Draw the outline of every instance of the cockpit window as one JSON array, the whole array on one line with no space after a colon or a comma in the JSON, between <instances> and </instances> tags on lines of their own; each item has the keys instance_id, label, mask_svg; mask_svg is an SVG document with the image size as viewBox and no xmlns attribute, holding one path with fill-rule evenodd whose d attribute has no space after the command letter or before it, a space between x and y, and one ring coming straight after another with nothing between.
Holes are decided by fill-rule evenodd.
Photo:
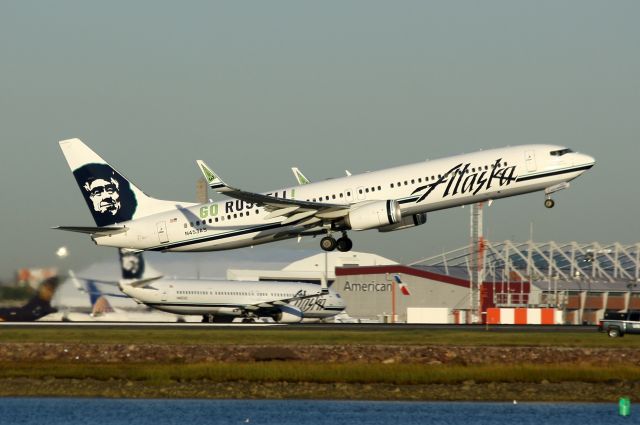
<instances>
[{"instance_id":1,"label":"cockpit window","mask_svg":"<svg viewBox=\"0 0 640 425\"><path fill-rule=\"evenodd\" d=\"M563 149L551 151L550 152L549 154L552 156L557 156L559 157L569 153L570 153L574 152L570 149L568 148L564 148L566 149Z\"/></svg>"}]
</instances>

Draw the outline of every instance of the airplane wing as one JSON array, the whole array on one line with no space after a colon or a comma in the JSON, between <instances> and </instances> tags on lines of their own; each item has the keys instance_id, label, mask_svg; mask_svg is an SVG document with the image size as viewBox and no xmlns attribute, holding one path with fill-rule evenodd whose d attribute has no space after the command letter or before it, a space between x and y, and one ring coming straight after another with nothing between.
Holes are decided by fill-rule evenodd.
<instances>
[{"instance_id":1,"label":"airplane wing","mask_svg":"<svg viewBox=\"0 0 640 425\"><path fill-rule=\"evenodd\" d=\"M270 212L264 219L270 219L278 217L284 217L283 224L296 223L300 225L307 225L314 224L322 220L329 220L338 219L348 215L350 206L342 204L332 204L291 199L279 198L258 193L245 191L228 185L207 166L204 161L198 160L197 163L208 183L210 188L224 195L263 207Z\"/></svg>"}]
</instances>

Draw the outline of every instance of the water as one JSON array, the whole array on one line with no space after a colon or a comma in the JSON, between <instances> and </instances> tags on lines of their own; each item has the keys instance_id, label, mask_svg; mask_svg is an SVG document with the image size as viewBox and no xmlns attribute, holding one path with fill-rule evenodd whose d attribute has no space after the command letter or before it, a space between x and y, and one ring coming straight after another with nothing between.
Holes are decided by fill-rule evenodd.
<instances>
[{"instance_id":1,"label":"water","mask_svg":"<svg viewBox=\"0 0 640 425\"><path fill-rule=\"evenodd\" d=\"M282 425L318 424L337 425L342 424L357 425L372 424L415 425L452 425L515 424L519 425L536 424L627 424L635 422L633 407L631 417L620 417L617 413L617 404L537 403L487 403L431 402L308 401L304 400L287 401L265 400L174 400L67 398L0 398L0 424L45 425L98 424L102 425L123 424L148 425L180 424L189 425L223 424Z\"/></svg>"}]
</instances>

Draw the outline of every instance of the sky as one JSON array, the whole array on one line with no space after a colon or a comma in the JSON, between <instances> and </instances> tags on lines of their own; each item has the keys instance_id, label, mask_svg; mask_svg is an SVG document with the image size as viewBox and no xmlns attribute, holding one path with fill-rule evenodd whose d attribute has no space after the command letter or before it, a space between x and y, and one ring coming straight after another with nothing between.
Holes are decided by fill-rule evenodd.
<instances>
[{"instance_id":1,"label":"sky","mask_svg":"<svg viewBox=\"0 0 640 425\"><path fill-rule=\"evenodd\" d=\"M297 166L313 181L343 175L345 168L355 173L488 148L531 143L556 143L596 157L597 166L555 196L556 208L545 210L541 193L500 200L485 210L485 235L491 240L528 240L532 228L535 241L620 242L626 244L639 242L638 142L640 134L640 2L634 1L365 1L215 1L165 2L5 1L0 4L0 233L0 279L9 279L18 267L77 267L115 255L112 248L95 247L87 236L49 229L58 225L92 225L92 219L56 142L78 136L148 194L162 199L195 201L195 182L200 176L194 160L203 158L229 183L247 190L265 191L293 184L290 167ZM351 232L356 248L407 262L463 246L469 242L469 207L431 213L425 226L393 233ZM281 248L319 249L317 239L276 243ZM59 246L67 246L71 255L62 261L53 254ZM238 253L250 257L251 248Z\"/></svg>"}]
</instances>

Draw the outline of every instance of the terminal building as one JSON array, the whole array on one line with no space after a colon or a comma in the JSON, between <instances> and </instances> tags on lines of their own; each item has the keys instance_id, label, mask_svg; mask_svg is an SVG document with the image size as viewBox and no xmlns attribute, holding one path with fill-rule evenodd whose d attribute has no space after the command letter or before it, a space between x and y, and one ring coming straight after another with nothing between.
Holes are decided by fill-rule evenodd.
<instances>
[{"instance_id":1,"label":"terminal building","mask_svg":"<svg viewBox=\"0 0 640 425\"><path fill-rule=\"evenodd\" d=\"M476 323L483 322L502 324L552 323L561 324L596 324L606 311L623 311L640 309L640 244L631 245L590 243L586 244L549 242L543 243L506 241L498 243L482 241L480 249L468 246L406 265L395 264L363 267L342 267L335 270L336 277L333 287L346 299L348 314L353 318L365 320L385 319L394 322ZM479 284L473 290L472 279L474 275L480 276ZM473 320L474 306L472 300L477 300L477 320ZM399 281L404 287L401 291Z\"/></svg>"}]
</instances>

